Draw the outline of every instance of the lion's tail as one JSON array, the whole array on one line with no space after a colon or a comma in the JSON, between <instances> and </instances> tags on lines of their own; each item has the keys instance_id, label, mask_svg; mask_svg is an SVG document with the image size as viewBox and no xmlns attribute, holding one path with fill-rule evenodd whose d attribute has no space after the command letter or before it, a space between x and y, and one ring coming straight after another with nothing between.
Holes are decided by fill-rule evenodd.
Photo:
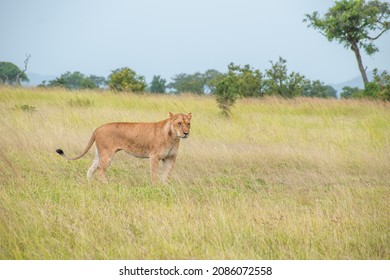
<instances>
[{"instance_id":1,"label":"lion's tail","mask_svg":"<svg viewBox=\"0 0 390 280\"><path fill-rule=\"evenodd\" d=\"M95 141L95 133L93 133L89 141L89 142L86 147L82 154L76 157L72 158L67 157L62 149L57 149L56 152L57 153L63 157L69 160L75 160L79 159L85 155L88 152Z\"/></svg>"}]
</instances>

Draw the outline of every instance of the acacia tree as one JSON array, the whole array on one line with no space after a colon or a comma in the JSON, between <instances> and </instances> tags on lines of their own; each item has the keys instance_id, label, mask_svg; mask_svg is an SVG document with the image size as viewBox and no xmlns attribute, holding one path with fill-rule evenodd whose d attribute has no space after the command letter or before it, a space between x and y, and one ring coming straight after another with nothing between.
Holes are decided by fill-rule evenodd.
<instances>
[{"instance_id":1,"label":"acacia tree","mask_svg":"<svg viewBox=\"0 0 390 280\"><path fill-rule=\"evenodd\" d=\"M264 90L263 74L259 71L261 70L254 69L249 65L242 66L232 63L228 65L228 69L229 73L235 77L235 81L237 89L237 95L244 97L259 97L264 94L263 90Z\"/></svg>"},{"instance_id":2,"label":"acacia tree","mask_svg":"<svg viewBox=\"0 0 390 280\"><path fill-rule=\"evenodd\" d=\"M342 0L336 2L334 6L330 8L324 16L320 16L317 10L311 14L306 14L303 22L309 22L308 26L318 30L322 34L330 41L336 40L345 47L352 49L356 57L358 65L365 87L369 82L367 77L366 70L363 65L360 50L363 49L369 56L379 51L373 42L390 29L390 4L386 2L382 2L378 0L372 0L368 1L362 0Z\"/></svg>"},{"instance_id":3,"label":"acacia tree","mask_svg":"<svg viewBox=\"0 0 390 280\"><path fill-rule=\"evenodd\" d=\"M87 89L94 89L99 88L101 82L102 83L104 79L105 80L103 77L92 76L88 77L81 73L77 71L75 72L70 72L68 71L55 79L48 82L47 86L52 87L63 87L70 90ZM45 82L42 86L46 86Z\"/></svg>"},{"instance_id":4,"label":"acacia tree","mask_svg":"<svg viewBox=\"0 0 390 280\"><path fill-rule=\"evenodd\" d=\"M266 69L265 73L264 86L264 93L267 95L279 95L285 98L290 98L302 95L305 87L309 82L304 76L296 72L292 72L288 74L287 64L287 60L281 57L280 56L278 62L274 63L275 62L270 61L271 65L271 69Z\"/></svg>"},{"instance_id":5,"label":"acacia tree","mask_svg":"<svg viewBox=\"0 0 390 280\"><path fill-rule=\"evenodd\" d=\"M201 95L202 94L204 94L206 84L206 80L204 75L199 72L197 72L193 74L187 74L183 73L176 75L172 78L173 82L171 82L168 86L169 88L174 89L175 93L189 92Z\"/></svg>"},{"instance_id":6,"label":"acacia tree","mask_svg":"<svg viewBox=\"0 0 390 280\"><path fill-rule=\"evenodd\" d=\"M190 92L201 95L202 94L209 94L214 92L215 90L214 80L221 76L222 74L216 70L210 69L203 73L197 72L193 74L187 74L183 73L176 75L172 78L173 82L172 82L167 86L172 89L177 93L186 92Z\"/></svg>"},{"instance_id":7,"label":"acacia tree","mask_svg":"<svg viewBox=\"0 0 390 280\"><path fill-rule=\"evenodd\" d=\"M337 98L337 91L331 86L330 85L326 85L322 82L318 80L314 80L316 81L311 81L307 82L307 84L304 88L302 96L312 97L329 98Z\"/></svg>"},{"instance_id":8,"label":"acacia tree","mask_svg":"<svg viewBox=\"0 0 390 280\"><path fill-rule=\"evenodd\" d=\"M203 94L204 88L204 77L203 79L201 72L197 72L193 74L189 74L181 73L176 75L172 78L173 82L172 82L167 86L172 89L177 93L187 92L191 92L197 94Z\"/></svg>"},{"instance_id":9,"label":"acacia tree","mask_svg":"<svg viewBox=\"0 0 390 280\"><path fill-rule=\"evenodd\" d=\"M30 81L25 73L27 69L29 60L32 56L28 54L24 62L24 67L22 70L14 64L10 62L0 62L0 83L12 85L20 85L22 80L23 81Z\"/></svg>"},{"instance_id":10,"label":"acacia tree","mask_svg":"<svg viewBox=\"0 0 390 280\"><path fill-rule=\"evenodd\" d=\"M166 91L166 86L167 88L166 81L167 83L166 79L161 78L161 76L157 75L158 76L154 75L149 89L151 93L165 93Z\"/></svg>"},{"instance_id":11,"label":"acacia tree","mask_svg":"<svg viewBox=\"0 0 390 280\"><path fill-rule=\"evenodd\" d=\"M344 99L348 99L353 98L359 96L359 94L361 90L357 87L344 86L340 94L340 98Z\"/></svg>"}]
</instances>

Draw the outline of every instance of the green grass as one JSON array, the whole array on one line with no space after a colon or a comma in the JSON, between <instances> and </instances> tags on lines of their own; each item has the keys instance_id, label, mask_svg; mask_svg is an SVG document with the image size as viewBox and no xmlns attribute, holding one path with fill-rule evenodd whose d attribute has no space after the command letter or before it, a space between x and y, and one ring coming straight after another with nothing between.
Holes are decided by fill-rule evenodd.
<instances>
[{"instance_id":1,"label":"green grass","mask_svg":"<svg viewBox=\"0 0 390 280\"><path fill-rule=\"evenodd\" d=\"M232 119L221 117L214 98L189 95L175 96L116 94L105 92L71 92L55 89L50 90L1 87L0 92L0 235L0 259L390 259L390 104L372 101L304 99L285 100L276 98L240 100L233 109ZM166 185L150 185L148 160L130 158L124 153L117 154L108 173L109 184L102 184L97 181L87 182L86 172L93 159L93 150L78 161L66 161L53 152L58 148L63 148L69 156L81 153L94 129L101 124L114 121L157 121L167 117L169 112L193 113L191 137L181 143L178 159L170 183Z\"/></svg>"}]
</instances>

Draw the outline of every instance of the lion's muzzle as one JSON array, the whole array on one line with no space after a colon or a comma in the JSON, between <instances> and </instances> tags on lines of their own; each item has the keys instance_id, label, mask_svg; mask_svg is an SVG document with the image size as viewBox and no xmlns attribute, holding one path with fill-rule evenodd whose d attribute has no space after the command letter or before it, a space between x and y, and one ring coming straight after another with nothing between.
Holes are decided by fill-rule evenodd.
<instances>
[{"instance_id":1,"label":"lion's muzzle","mask_svg":"<svg viewBox=\"0 0 390 280\"><path fill-rule=\"evenodd\" d=\"M181 138L185 139L189 137L189 131L188 133L184 132L182 137Z\"/></svg>"}]
</instances>

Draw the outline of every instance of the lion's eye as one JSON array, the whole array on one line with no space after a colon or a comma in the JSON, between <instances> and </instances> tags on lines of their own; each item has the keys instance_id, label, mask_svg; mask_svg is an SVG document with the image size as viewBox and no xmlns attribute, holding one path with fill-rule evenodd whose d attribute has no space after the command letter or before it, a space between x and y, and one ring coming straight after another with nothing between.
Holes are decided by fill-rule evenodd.
<instances>
[{"instance_id":1,"label":"lion's eye","mask_svg":"<svg viewBox=\"0 0 390 280\"><path fill-rule=\"evenodd\" d=\"M183 124L180 122L178 122L178 125L181 126Z\"/></svg>"},{"instance_id":2,"label":"lion's eye","mask_svg":"<svg viewBox=\"0 0 390 280\"><path fill-rule=\"evenodd\" d=\"M190 127L190 125L192 124L188 123L188 127Z\"/></svg>"}]
</instances>

